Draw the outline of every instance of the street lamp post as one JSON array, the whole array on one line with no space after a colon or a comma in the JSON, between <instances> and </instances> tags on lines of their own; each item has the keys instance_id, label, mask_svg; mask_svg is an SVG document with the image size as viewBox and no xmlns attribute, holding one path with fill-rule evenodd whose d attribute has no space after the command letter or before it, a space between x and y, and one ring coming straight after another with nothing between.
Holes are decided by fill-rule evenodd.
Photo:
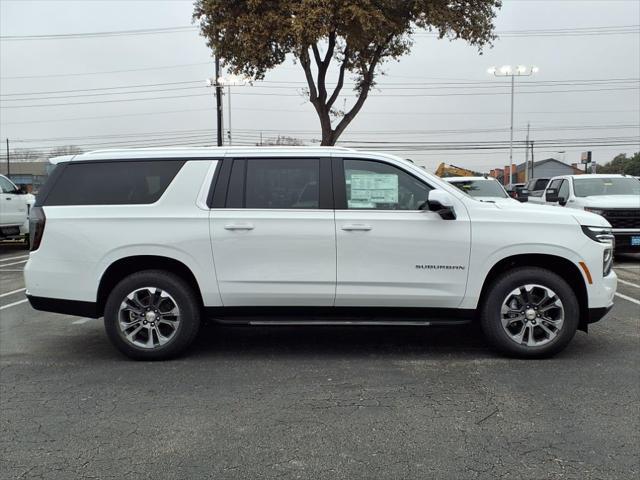
<instances>
[{"instance_id":1,"label":"street lamp post","mask_svg":"<svg viewBox=\"0 0 640 480\"><path fill-rule=\"evenodd\" d=\"M513 184L513 133L514 125L513 121L514 117L514 109L515 77L526 76L530 76L538 72L538 67L519 65L514 69L509 65L505 65L499 68L495 67L490 67L487 72L497 77L510 77L511 81L511 99L510 122L510 133L509 156L510 171L509 172L509 184ZM517 179L517 171L516 173L516 181Z\"/></svg>"}]
</instances>

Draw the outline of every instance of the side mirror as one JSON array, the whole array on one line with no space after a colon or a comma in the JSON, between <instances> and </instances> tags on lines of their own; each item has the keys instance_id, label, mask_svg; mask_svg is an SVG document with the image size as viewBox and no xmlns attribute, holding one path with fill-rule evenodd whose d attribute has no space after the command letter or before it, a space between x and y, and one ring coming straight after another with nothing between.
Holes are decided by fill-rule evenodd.
<instances>
[{"instance_id":1,"label":"side mirror","mask_svg":"<svg viewBox=\"0 0 640 480\"><path fill-rule=\"evenodd\" d=\"M551 202L558 202L559 200L558 194L558 190L554 188L548 188L545 194L545 197L546 201Z\"/></svg>"},{"instance_id":2,"label":"side mirror","mask_svg":"<svg viewBox=\"0 0 640 480\"><path fill-rule=\"evenodd\" d=\"M443 190L436 189L429 191L426 206L429 210L437 213L445 220L456 220L456 215L453 206L453 200L450 194Z\"/></svg>"},{"instance_id":3,"label":"side mirror","mask_svg":"<svg viewBox=\"0 0 640 480\"><path fill-rule=\"evenodd\" d=\"M566 205L567 201L564 197L558 197L558 201L559 205L564 206Z\"/></svg>"}]
</instances>

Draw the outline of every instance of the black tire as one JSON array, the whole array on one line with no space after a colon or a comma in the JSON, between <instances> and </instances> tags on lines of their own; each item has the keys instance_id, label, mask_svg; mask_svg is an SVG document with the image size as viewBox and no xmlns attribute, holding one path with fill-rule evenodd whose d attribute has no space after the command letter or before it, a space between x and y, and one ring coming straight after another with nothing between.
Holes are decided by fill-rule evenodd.
<instances>
[{"instance_id":1,"label":"black tire","mask_svg":"<svg viewBox=\"0 0 640 480\"><path fill-rule=\"evenodd\" d=\"M484 297L480 312L480 323L486 338L493 348L505 355L522 358L543 358L553 356L565 348L576 333L579 321L579 304L575 293L564 279L549 270L536 267L521 267L509 271L503 274L490 285ZM502 326L501 315L502 304L510 293L521 285L534 284L549 288L555 293L562 303L564 311L564 320L561 328L556 332L556 336L546 344L537 346L520 344L510 337Z\"/></svg>"},{"instance_id":2,"label":"black tire","mask_svg":"<svg viewBox=\"0 0 640 480\"><path fill-rule=\"evenodd\" d=\"M146 270L129 275L121 280L110 293L105 305L104 316L104 322L107 335L116 348L131 359L140 360L163 360L173 358L184 352L194 340L198 332L201 321L201 312L200 303L193 289L180 277L172 273L160 270ZM170 340L165 344L150 348L142 348L127 340L119 325L119 313L121 304L130 293L146 287L152 287L160 289L170 295L175 302L180 312L179 324Z\"/></svg>"}]
</instances>

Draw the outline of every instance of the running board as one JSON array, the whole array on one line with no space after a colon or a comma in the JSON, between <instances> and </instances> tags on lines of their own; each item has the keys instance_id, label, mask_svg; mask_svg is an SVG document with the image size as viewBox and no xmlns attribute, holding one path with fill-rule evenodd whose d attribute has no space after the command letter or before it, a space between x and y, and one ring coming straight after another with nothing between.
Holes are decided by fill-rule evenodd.
<instances>
[{"instance_id":1,"label":"running board","mask_svg":"<svg viewBox=\"0 0 640 480\"><path fill-rule=\"evenodd\" d=\"M264 306L266 307L205 307L205 315L212 320L224 324L239 324L261 326L402 326L422 326L461 325L470 323L475 317L475 310L465 309L394 307L276 307Z\"/></svg>"},{"instance_id":2,"label":"running board","mask_svg":"<svg viewBox=\"0 0 640 480\"><path fill-rule=\"evenodd\" d=\"M413 321L401 320L248 320L248 324L254 326L420 326L424 327L429 326L440 326L463 325L471 322L468 320L443 320L425 321L417 320ZM222 320L222 323L234 323L227 320Z\"/></svg>"}]
</instances>

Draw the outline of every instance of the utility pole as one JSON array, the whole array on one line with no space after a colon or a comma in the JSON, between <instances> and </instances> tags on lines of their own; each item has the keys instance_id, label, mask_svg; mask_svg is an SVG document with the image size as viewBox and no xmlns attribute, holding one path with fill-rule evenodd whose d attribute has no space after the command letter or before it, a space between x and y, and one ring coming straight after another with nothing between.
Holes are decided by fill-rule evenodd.
<instances>
[{"instance_id":1,"label":"utility pole","mask_svg":"<svg viewBox=\"0 0 640 480\"><path fill-rule=\"evenodd\" d=\"M530 124L528 121L527 126L527 131L525 147L525 183L528 181L529 177L529 140Z\"/></svg>"},{"instance_id":2,"label":"utility pole","mask_svg":"<svg viewBox=\"0 0 640 480\"><path fill-rule=\"evenodd\" d=\"M219 147L223 145L223 128L222 123L223 119L222 110L222 87L219 83L220 73L220 64L219 57L216 52L215 61L215 84L214 82L216 98L217 136L217 144Z\"/></svg>"},{"instance_id":3,"label":"utility pole","mask_svg":"<svg viewBox=\"0 0 640 480\"><path fill-rule=\"evenodd\" d=\"M231 83L228 83L227 87L228 101L228 137L229 145L232 145L231 114Z\"/></svg>"},{"instance_id":4,"label":"utility pole","mask_svg":"<svg viewBox=\"0 0 640 480\"><path fill-rule=\"evenodd\" d=\"M11 176L10 175L10 163L9 144L9 140L10 139L6 138L6 149L7 161L6 159L7 165L7 177Z\"/></svg>"},{"instance_id":5,"label":"utility pole","mask_svg":"<svg viewBox=\"0 0 640 480\"><path fill-rule=\"evenodd\" d=\"M531 178L535 178L534 175L534 142L535 141L531 140Z\"/></svg>"}]
</instances>

